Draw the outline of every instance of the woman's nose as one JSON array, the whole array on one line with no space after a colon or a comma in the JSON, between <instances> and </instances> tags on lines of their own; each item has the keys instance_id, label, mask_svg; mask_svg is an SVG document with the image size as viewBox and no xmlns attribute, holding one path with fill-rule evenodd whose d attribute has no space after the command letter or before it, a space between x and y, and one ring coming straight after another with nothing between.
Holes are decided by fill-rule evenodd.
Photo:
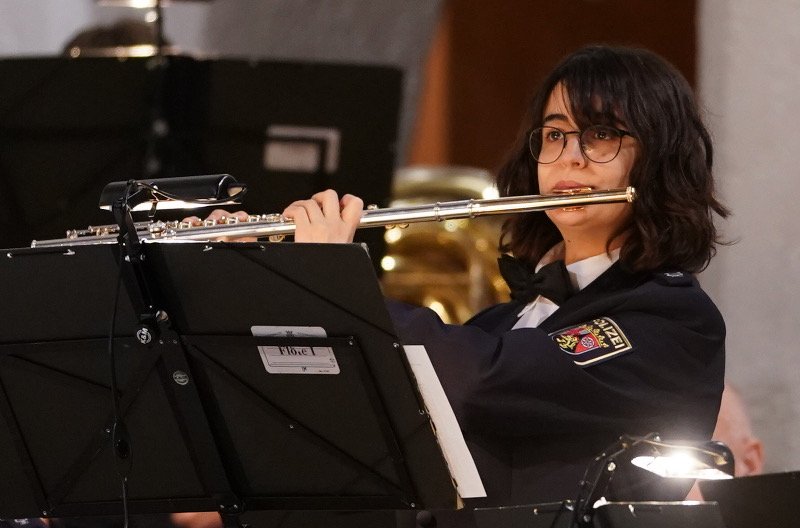
<instances>
[{"instance_id":1,"label":"woman's nose","mask_svg":"<svg viewBox=\"0 0 800 528\"><path fill-rule=\"evenodd\" d=\"M577 134L567 136L565 147L561 157L562 161L571 165L585 165L587 162L580 145L580 136Z\"/></svg>"}]
</instances>

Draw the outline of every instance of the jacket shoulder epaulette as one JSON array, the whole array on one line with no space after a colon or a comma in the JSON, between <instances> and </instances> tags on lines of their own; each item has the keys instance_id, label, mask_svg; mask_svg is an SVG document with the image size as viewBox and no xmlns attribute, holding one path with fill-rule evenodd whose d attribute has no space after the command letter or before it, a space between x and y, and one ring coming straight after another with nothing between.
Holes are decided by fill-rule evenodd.
<instances>
[{"instance_id":1,"label":"jacket shoulder epaulette","mask_svg":"<svg viewBox=\"0 0 800 528\"><path fill-rule=\"evenodd\" d=\"M691 286L693 283L693 278L692 274L683 271L675 270L671 270L669 271L662 271L654 273L654 277L655 281L663 285L670 286Z\"/></svg>"}]
</instances>

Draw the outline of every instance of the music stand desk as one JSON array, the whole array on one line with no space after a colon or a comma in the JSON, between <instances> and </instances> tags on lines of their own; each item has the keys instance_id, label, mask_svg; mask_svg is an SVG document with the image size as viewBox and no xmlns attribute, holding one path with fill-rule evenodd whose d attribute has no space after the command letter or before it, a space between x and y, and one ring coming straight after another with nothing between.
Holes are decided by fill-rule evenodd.
<instances>
[{"instance_id":1,"label":"music stand desk","mask_svg":"<svg viewBox=\"0 0 800 528\"><path fill-rule=\"evenodd\" d=\"M591 526L595 528L671 528L680 527L703 528L725 528L716 504L707 502L611 502L598 506L594 511ZM560 502L493 508L480 508L475 510L475 516L478 528L573 528L573 501Z\"/></svg>"},{"instance_id":2,"label":"music stand desk","mask_svg":"<svg viewBox=\"0 0 800 528\"><path fill-rule=\"evenodd\" d=\"M136 339L136 312L124 287L117 304L114 346L120 408L130 434L129 509L131 514L208 510L235 515L246 510L379 510L456 507L458 497L384 304L369 257L360 245L225 243L145 244L145 268L161 308L168 317L159 335L146 345ZM0 263L0 318L5 326L0 339L0 454L5 462L0 488L0 518L53 517L121 514L118 460L110 446L109 433L112 422L108 338L118 277L118 247L101 245L69 248L7 250ZM281 327L320 327L327 333L320 337L254 337L250 328L265 325ZM298 357L281 363L280 352Z\"/></svg>"},{"instance_id":3,"label":"music stand desk","mask_svg":"<svg viewBox=\"0 0 800 528\"><path fill-rule=\"evenodd\" d=\"M701 481L699 487L705 499L718 503L727 528L747 528L757 526L780 527L795 525L797 516L797 501L800 496L800 471L794 471L739 477L727 480Z\"/></svg>"}]
</instances>

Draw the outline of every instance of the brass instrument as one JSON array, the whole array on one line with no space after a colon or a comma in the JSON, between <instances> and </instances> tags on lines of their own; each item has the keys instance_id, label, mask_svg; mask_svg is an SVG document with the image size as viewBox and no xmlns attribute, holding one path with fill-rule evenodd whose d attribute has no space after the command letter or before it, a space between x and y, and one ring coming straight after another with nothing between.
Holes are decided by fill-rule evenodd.
<instances>
[{"instance_id":1,"label":"brass instrument","mask_svg":"<svg viewBox=\"0 0 800 528\"><path fill-rule=\"evenodd\" d=\"M384 234L387 249L380 263L382 272L380 280L384 294L388 297L434 310L445 323L462 323L487 306L507 302L509 298L508 287L499 272L497 264L498 247L504 216L494 215L477 218L418 223L402 228L387 229ZM490 171L478 167L417 165L398 168L393 175L390 207L400 207L469 198L477 199L498 197L494 176Z\"/></svg>"},{"instance_id":2,"label":"brass instrument","mask_svg":"<svg viewBox=\"0 0 800 528\"><path fill-rule=\"evenodd\" d=\"M485 215L510 214L615 202L633 202L636 191L631 187L623 189L583 192L569 192L546 195L517 196L485 199L474 199L440 202L430 205L417 205L405 207L365 210L358 227L363 228L381 226L400 226L413 223L478 217ZM207 221L199 225L176 221L158 221L136 224L137 234L142 242L207 241L222 238L253 237L269 237L272 241L294 233L295 224L278 214L250 215L245 222L232 217L225 219L224 223ZM117 243L117 225L108 225L68 231L65 238L31 242L31 247L58 247Z\"/></svg>"}]
</instances>

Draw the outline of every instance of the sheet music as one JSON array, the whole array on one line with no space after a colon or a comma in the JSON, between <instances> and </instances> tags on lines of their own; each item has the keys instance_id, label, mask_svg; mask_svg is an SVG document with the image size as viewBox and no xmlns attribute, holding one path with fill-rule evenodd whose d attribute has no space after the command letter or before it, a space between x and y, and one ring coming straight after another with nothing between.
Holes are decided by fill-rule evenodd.
<instances>
[{"instance_id":1,"label":"sheet music","mask_svg":"<svg viewBox=\"0 0 800 528\"><path fill-rule=\"evenodd\" d=\"M453 411L424 346L420 345L406 345L404 349L426 407L436 429L436 435L453 478L460 498L486 497L486 493L471 454L468 449Z\"/></svg>"}]
</instances>

